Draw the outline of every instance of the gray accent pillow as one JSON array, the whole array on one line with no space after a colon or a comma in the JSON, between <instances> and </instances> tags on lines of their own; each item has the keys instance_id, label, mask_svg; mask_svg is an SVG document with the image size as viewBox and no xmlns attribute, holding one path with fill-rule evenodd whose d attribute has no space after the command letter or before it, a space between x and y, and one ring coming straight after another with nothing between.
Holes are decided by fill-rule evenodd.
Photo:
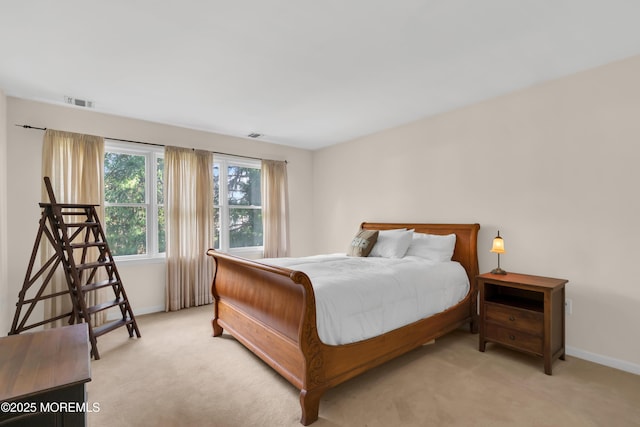
<instances>
[{"instance_id":1,"label":"gray accent pillow","mask_svg":"<svg viewBox=\"0 0 640 427\"><path fill-rule=\"evenodd\" d=\"M352 240L348 249L347 254L349 256L364 257L368 256L377 240L379 234L378 230L360 230Z\"/></svg>"}]
</instances>

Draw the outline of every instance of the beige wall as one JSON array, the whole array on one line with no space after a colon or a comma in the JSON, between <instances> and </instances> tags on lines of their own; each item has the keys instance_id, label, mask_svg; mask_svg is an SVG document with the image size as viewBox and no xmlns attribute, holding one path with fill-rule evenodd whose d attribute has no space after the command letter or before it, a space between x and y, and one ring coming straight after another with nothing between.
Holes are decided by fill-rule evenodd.
<instances>
[{"instance_id":1,"label":"beige wall","mask_svg":"<svg viewBox=\"0 0 640 427\"><path fill-rule=\"evenodd\" d=\"M8 285L7 256L7 195L7 130L6 97L3 91L0 89L0 336L5 335L10 328L10 298Z\"/></svg>"},{"instance_id":2,"label":"beige wall","mask_svg":"<svg viewBox=\"0 0 640 427\"><path fill-rule=\"evenodd\" d=\"M635 57L495 99L325 149L314 153L314 211L319 252L343 251L361 221L480 222L479 253L481 272L495 267L496 257L488 251L498 228L505 240L507 253L501 257L502 267L511 271L569 279L566 296L573 301L573 313L567 317L567 343L572 354L640 373L640 343L638 332L640 321L640 285L636 269L640 254L640 198L637 193L640 183L640 57Z\"/></svg>"},{"instance_id":3,"label":"beige wall","mask_svg":"<svg viewBox=\"0 0 640 427\"><path fill-rule=\"evenodd\" d=\"M13 316L13 308L23 281L38 226L41 179L41 156L43 132L14 126L12 124L22 124L110 137L225 152L233 154L288 161L291 227L291 245L293 255L308 255L313 252L311 234L312 201L310 189L312 185L312 153L308 151L246 139L220 135L98 113L77 108L57 106L7 97L7 114L0 114L8 123L7 171L10 181L5 205L8 210L8 239L11 249L8 255L8 292L10 303L10 316ZM140 314L164 309L165 262L122 263L118 266L135 313ZM8 310L3 308L3 318Z\"/></svg>"}]
</instances>

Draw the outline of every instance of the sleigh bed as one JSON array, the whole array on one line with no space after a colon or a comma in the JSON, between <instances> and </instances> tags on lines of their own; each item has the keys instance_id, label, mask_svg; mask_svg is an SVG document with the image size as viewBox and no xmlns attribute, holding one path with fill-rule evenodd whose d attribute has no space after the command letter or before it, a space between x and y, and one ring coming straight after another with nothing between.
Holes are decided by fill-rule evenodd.
<instances>
[{"instance_id":1,"label":"sleigh bed","mask_svg":"<svg viewBox=\"0 0 640 427\"><path fill-rule=\"evenodd\" d=\"M225 330L300 390L301 424L308 425L317 420L320 400L326 390L426 343L468 323L472 333L477 333L477 291L475 278L478 273L477 244L478 224L440 224L362 223L361 230L390 230L404 228L435 235L456 234L452 260L461 264L469 280L469 291L460 302L441 312L369 339L341 345L327 345L319 338L316 314L316 297L309 276L302 272L236 257L211 249L206 253L214 258L216 266L212 286L214 300L213 336L220 336Z\"/></svg>"}]
</instances>

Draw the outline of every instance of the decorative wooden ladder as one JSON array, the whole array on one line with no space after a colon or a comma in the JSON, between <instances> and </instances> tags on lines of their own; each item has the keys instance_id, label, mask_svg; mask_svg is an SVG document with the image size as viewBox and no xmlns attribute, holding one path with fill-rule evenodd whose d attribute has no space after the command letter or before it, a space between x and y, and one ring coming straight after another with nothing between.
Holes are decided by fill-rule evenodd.
<instances>
[{"instance_id":1,"label":"decorative wooden ladder","mask_svg":"<svg viewBox=\"0 0 640 427\"><path fill-rule=\"evenodd\" d=\"M135 332L137 338L141 337L138 327L96 210L97 205L87 204L57 204L49 177L44 178L50 203L39 203L42 210L38 231L23 286L20 292L15 315L9 335L18 334L23 331L68 317L68 324L86 322L88 327L92 355L96 360L100 359L96 338L125 325L131 338ZM37 302L56 297L60 297L66 294L71 295L72 311L27 325L28 318L32 315ZM120 308L121 318L95 327L90 316L96 313L116 306ZM106 302L88 307L85 297L90 293L106 287L112 288L115 298ZM51 293L45 292L59 264L62 264L68 289ZM54 254L44 262L39 270L34 272L36 261L43 235L47 238L55 250ZM106 279L100 281L98 271L104 271ZM36 292L28 292L32 287ZM68 223L65 218L74 221Z\"/></svg>"}]
</instances>

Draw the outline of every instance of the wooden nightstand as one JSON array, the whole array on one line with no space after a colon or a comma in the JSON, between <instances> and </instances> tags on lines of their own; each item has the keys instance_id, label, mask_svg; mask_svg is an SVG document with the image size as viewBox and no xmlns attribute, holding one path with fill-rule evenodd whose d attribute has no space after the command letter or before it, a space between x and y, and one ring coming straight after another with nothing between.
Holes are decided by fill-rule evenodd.
<instances>
[{"instance_id":1,"label":"wooden nightstand","mask_svg":"<svg viewBox=\"0 0 640 427\"><path fill-rule=\"evenodd\" d=\"M559 358L565 360L565 285L568 280L512 273L501 275L486 273L478 276L480 318L479 319L479 350L484 353L487 342L494 342L510 348L544 357L544 370L547 375L552 375L552 362Z\"/></svg>"}]
</instances>

